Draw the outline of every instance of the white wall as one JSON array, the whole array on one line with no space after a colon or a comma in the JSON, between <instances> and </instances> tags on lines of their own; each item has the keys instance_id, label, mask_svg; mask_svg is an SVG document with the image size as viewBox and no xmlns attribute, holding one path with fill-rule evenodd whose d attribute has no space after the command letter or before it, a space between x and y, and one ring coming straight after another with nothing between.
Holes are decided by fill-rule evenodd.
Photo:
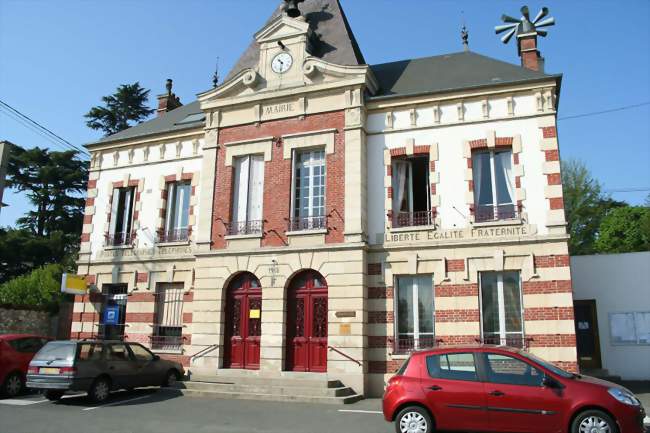
<instances>
[{"instance_id":1,"label":"white wall","mask_svg":"<svg viewBox=\"0 0 650 433\"><path fill-rule=\"evenodd\" d=\"M439 159L436 163L436 171L440 173L440 182L436 188L441 200L438 215L443 229L461 228L467 226L470 213L465 196L468 186L465 176L467 164L464 154L464 141L486 138L488 131L495 131L497 137L521 135L522 145L520 163L525 168L521 186L525 189L524 212L528 213L528 223L537 225L538 234L546 234L548 203L544 196L547 180L543 172L545 154L540 148L541 133L537 116L548 116L549 112L539 113L536 109L534 94L516 97L514 118L502 117L507 111L507 98L490 100L490 117L500 117L494 120L483 119L482 101L465 101L465 120L459 123L457 104L440 105L441 121L439 125L434 124L433 110L418 109L417 128L411 128L411 120L406 109L393 112L393 129L386 128L386 112L370 114L368 120L368 222L370 243L380 243L383 236L386 220L384 181L385 171L383 149L404 147L408 139L415 139L415 145L438 144Z\"/></svg>"},{"instance_id":2,"label":"white wall","mask_svg":"<svg viewBox=\"0 0 650 433\"><path fill-rule=\"evenodd\" d=\"M614 375L618 375L627 380L650 380L650 345L612 345L610 337L609 313L620 312L635 312L650 311L650 252L621 254L578 256L571 257L571 270L575 300L596 300L602 362L604 368Z\"/></svg>"},{"instance_id":3,"label":"white wall","mask_svg":"<svg viewBox=\"0 0 650 433\"><path fill-rule=\"evenodd\" d=\"M150 145L148 160L144 161L144 148L136 148L130 163L127 149L119 151L118 164L114 166L114 151L109 151L102 155L101 168L97 182L97 196L95 200L95 214L93 218L93 229L90 237L92 258L96 258L98 252L104 250L105 234L108 230L107 214L110 210L109 206L110 194L113 182L119 182L124 180L125 175L129 175L131 180L144 179L144 186L141 196L142 205L139 214L140 227L137 232L134 248L145 248L152 247L155 240L161 202L161 177L176 174L181 170L185 173L200 173L202 161L201 149L203 140L199 140L198 149L194 141L188 140L180 143L180 147L176 149L176 143L165 143L165 151L161 154L161 145ZM197 188L195 193L196 201L194 208L194 214L197 222L201 211L198 206L199 188L200 182L196 182Z\"/></svg>"}]
</instances>

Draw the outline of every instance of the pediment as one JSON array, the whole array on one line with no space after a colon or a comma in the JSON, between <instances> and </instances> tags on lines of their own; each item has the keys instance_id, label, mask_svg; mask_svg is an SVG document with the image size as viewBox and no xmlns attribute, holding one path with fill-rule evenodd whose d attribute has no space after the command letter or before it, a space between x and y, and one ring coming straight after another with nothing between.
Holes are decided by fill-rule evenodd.
<instances>
[{"instance_id":1,"label":"pediment","mask_svg":"<svg viewBox=\"0 0 650 433\"><path fill-rule=\"evenodd\" d=\"M285 15L281 15L255 34L255 38L258 43L271 42L281 39L307 34L309 30L309 25L305 20L291 18Z\"/></svg>"}]
</instances>

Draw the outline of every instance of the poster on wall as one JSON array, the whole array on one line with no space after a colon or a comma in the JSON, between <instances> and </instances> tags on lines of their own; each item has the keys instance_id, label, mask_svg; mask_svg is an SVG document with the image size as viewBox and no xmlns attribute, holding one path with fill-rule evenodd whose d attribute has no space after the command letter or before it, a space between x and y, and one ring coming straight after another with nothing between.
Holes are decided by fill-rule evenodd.
<instances>
[{"instance_id":1,"label":"poster on wall","mask_svg":"<svg viewBox=\"0 0 650 433\"><path fill-rule=\"evenodd\" d=\"M610 327L610 333L612 344L650 344L650 312L624 312L620 313L611 313L609 317Z\"/></svg>"}]
</instances>

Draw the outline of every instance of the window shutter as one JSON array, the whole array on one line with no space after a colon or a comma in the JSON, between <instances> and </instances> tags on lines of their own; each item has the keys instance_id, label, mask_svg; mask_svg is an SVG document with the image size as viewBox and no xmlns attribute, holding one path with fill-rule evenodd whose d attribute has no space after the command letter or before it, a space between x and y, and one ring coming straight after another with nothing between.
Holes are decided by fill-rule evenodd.
<instances>
[{"instance_id":1,"label":"window shutter","mask_svg":"<svg viewBox=\"0 0 650 433\"><path fill-rule=\"evenodd\" d=\"M248 194L249 164L249 156L235 159L235 171L233 196L234 200L233 207L233 213L232 220L236 222L242 222L247 220L246 215L247 208Z\"/></svg>"},{"instance_id":2,"label":"window shutter","mask_svg":"<svg viewBox=\"0 0 650 433\"><path fill-rule=\"evenodd\" d=\"M113 191L111 207L111 214L110 218L109 235L115 235L116 228L118 216L119 203L120 199L120 188L114 188Z\"/></svg>"}]
</instances>

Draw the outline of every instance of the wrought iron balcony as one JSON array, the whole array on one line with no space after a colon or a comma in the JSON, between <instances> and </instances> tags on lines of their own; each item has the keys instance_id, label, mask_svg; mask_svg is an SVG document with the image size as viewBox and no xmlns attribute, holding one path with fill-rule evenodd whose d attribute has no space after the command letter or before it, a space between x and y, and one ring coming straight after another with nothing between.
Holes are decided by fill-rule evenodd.
<instances>
[{"instance_id":1,"label":"wrought iron balcony","mask_svg":"<svg viewBox=\"0 0 650 433\"><path fill-rule=\"evenodd\" d=\"M262 234L263 220L255 220L251 221L245 221L231 222L226 224L227 234L228 236L237 235L243 235Z\"/></svg>"},{"instance_id":2,"label":"wrought iron balcony","mask_svg":"<svg viewBox=\"0 0 650 433\"><path fill-rule=\"evenodd\" d=\"M415 338L410 336L403 336L395 338L393 347L394 353L399 354L407 354L416 350L426 349L435 347L437 343L435 336L432 335L428 336L420 336L419 338Z\"/></svg>"},{"instance_id":3,"label":"wrought iron balcony","mask_svg":"<svg viewBox=\"0 0 650 433\"><path fill-rule=\"evenodd\" d=\"M319 230L327 228L327 216L312 216L314 217L290 218L288 226L288 231L298 231Z\"/></svg>"},{"instance_id":4,"label":"wrought iron balcony","mask_svg":"<svg viewBox=\"0 0 650 433\"><path fill-rule=\"evenodd\" d=\"M474 217L474 221L478 223L484 222L519 219L520 210L516 204L502 204L500 205L475 205L473 209Z\"/></svg>"},{"instance_id":5,"label":"wrought iron balcony","mask_svg":"<svg viewBox=\"0 0 650 433\"><path fill-rule=\"evenodd\" d=\"M428 210L430 211L402 212L394 212L392 220L392 227L395 228L419 226L428 226L434 224L435 215L434 211Z\"/></svg>"},{"instance_id":6,"label":"wrought iron balcony","mask_svg":"<svg viewBox=\"0 0 650 433\"><path fill-rule=\"evenodd\" d=\"M153 335L150 337L151 341L151 350L174 351L181 351L185 337L181 335Z\"/></svg>"},{"instance_id":7,"label":"wrought iron balcony","mask_svg":"<svg viewBox=\"0 0 650 433\"><path fill-rule=\"evenodd\" d=\"M122 232L124 233L105 234L105 245L110 247L111 246L124 246L132 244L135 238L135 232L126 233Z\"/></svg>"},{"instance_id":8,"label":"wrought iron balcony","mask_svg":"<svg viewBox=\"0 0 650 433\"><path fill-rule=\"evenodd\" d=\"M180 228L182 229L162 230L158 231L158 238L157 243L183 242L189 240L189 236L190 232L189 228Z\"/></svg>"}]
</instances>

